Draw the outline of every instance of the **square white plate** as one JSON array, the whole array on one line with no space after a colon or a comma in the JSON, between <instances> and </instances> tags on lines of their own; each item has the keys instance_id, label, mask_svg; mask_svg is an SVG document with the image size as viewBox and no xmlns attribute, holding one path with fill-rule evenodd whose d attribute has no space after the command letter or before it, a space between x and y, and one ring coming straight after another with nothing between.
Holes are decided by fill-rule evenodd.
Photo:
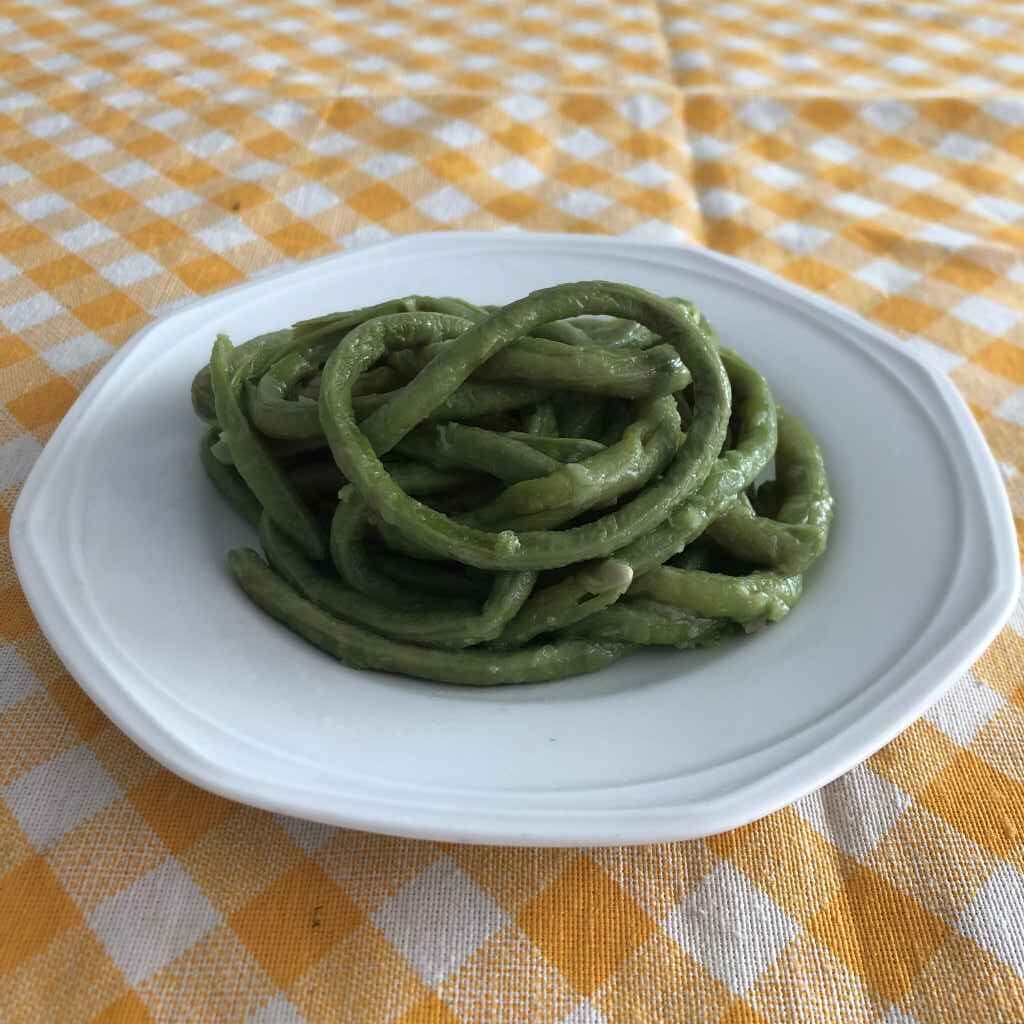
<instances>
[{"instance_id":1,"label":"square white plate","mask_svg":"<svg viewBox=\"0 0 1024 1024\"><path fill-rule=\"evenodd\" d=\"M12 529L15 562L34 613L65 664L99 706L142 747L179 775L243 802L336 824L411 836L534 845L639 843L700 836L748 822L820 786L873 752L918 716L983 649L1009 615L1020 581L1009 506L996 468L970 415L951 386L863 320L755 268L710 252L603 238L509 233L417 235L310 263L204 299L152 325L124 348L86 389L38 460L16 507ZM762 370L778 398L807 421L823 446L838 504L829 552L808 575L806 596L785 623L710 652L640 652L597 674L541 686L472 690L347 669L314 649L255 609L234 584L223 560L229 548L256 540L207 483L197 457L198 424L189 405L189 382L221 330L240 340L299 319L409 293L456 294L484 303L504 303L543 285L607 278L696 300L725 341Z\"/></svg>"}]
</instances>

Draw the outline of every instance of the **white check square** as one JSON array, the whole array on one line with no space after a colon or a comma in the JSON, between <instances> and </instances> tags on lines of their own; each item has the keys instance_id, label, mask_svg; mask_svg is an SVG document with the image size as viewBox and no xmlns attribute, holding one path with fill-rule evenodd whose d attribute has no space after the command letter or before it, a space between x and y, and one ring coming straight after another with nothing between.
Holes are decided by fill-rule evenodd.
<instances>
[{"instance_id":1,"label":"white check square","mask_svg":"<svg viewBox=\"0 0 1024 1024\"><path fill-rule=\"evenodd\" d=\"M79 824L102 810L121 795L116 782L111 778L91 751L84 745L79 745L19 776L0 790L0 797L14 816L34 848L41 851L48 848Z\"/></svg>"},{"instance_id":2,"label":"white check square","mask_svg":"<svg viewBox=\"0 0 1024 1024\"><path fill-rule=\"evenodd\" d=\"M750 987L799 931L797 924L763 892L727 862L722 862L710 872L688 896L670 912L662 923L664 931L706 969L734 993L740 994Z\"/></svg>"},{"instance_id":3,"label":"white check square","mask_svg":"<svg viewBox=\"0 0 1024 1024\"><path fill-rule=\"evenodd\" d=\"M221 916L175 859L169 858L127 888L106 899L87 917L87 923L100 939L112 959L130 984L137 985L169 965L182 953L221 923Z\"/></svg>"},{"instance_id":4,"label":"white check square","mask_svg":"<svg viewBox=\"0 0 1024 1024\"><path fill-rule=\"evenodd\" d=\"M1001 863L978 892L957 921L958 930L1008 965L1020 978L1024 979L1024 944L1020 941L1024 933L1024 876L1008 863Z\"/></svg>"},{"instance_id":5,"label":"white check square","mask_svg":"<svg viewBox=\"0 0 1024 1024\"><path fill-rule=\"evenodd\" d=\"M447 857L442 857L371 914L374 923L428 985L436 985L456 970L494 934L508 923L509 919L500 906L477 886Z\"/></svg>"}]
</instances>

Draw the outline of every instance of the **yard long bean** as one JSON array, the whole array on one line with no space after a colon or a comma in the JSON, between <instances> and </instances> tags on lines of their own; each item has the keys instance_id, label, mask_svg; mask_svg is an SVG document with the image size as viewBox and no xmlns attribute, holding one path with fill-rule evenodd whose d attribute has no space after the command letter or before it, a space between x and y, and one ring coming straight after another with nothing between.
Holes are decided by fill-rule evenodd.
<instances>
[{"instance_id":1,"label":"yard long bean","mask_svg":"<svg viewBox=\"0 0 1024 1024\"><path fill-rule=\"evenodd\" d=\"M191 386L192 405L205 426L200 446L200 464L229 505L258 528L264 557L246 548L230 552L229 567L253 602L296 633L348 665L467 685L543 682L604 667L641 645L699 648L764 628L786 616L803 594L803 575L825 549L834 508L822 455L806 425L775 403L763 376L721 344L705 317L692 303L609 282L583 282L544 289L504 306L484 306L456 298L413 295L301 322L234 346L222 335ZM754 484L774 461L775 479Z\"/></svg>"}]
</instances>

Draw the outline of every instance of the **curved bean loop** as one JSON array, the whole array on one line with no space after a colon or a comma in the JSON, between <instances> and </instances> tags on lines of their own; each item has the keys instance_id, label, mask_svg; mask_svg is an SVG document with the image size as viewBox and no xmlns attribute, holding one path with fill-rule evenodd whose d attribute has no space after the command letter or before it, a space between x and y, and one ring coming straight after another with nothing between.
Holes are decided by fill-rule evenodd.
<instances>
[{"instance_id":1,"label":"curved bean loop","mask_svg":"<svg viewBox=\"0 0 1024 1024\"><path fill-rule=\"evenodd\" d=\"M418 294L308 320L234 346L222 335L191 386L192 406L206 425L199 447L201 467L231 507L257 528L265 557L245 548L230 552L228 565L243 591L264 611L319 648L350 666L469 686L543 682L603 668L644 644L696 649L758 631L784 618L803 594L803 574L826 548L834 507L821 452L804 423L776 405L762 375L719 342L706 318L692 303L609 282L585 282L544 289L502 307ZM774 459L775 479L753 484Z\"/></svg>"},{"instance_id":2,"label":"curved bean loop","mask_svg":"<svg viewBox=\"0 0 1024 1024\"><path fill-rule=\"evenodd\" d=\"M320 419L337 462L378 516L425 550L491 571L555 568L585 559L605 556L659 525L676 505L701 485L721 448L730 415L729 381L718 355L691 319L663 300L630 286L596 282L543 290L507 306L465 332L429 364L398 395L357 424L350 399L352 382L391 348L404 347L415 326L400 315L372 319L349 333L324 367L320 399ZM694 419L672 463L661 477L621 507L596 521L560 530L488 531L453 521L409 497L391 481L380 459L494 353L539 325L584 311L630 317L657 331L675 347L692 374L695 397Z\"/></svg>"}]
</instances>

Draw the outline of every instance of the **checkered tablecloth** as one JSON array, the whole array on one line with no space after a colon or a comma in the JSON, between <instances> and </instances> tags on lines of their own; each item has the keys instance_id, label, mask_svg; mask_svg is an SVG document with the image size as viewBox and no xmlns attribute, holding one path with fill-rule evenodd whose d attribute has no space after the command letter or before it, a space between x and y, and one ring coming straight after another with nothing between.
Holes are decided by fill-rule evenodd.
<instances>
[{"instance_id":1,"label":"checkered tablecloth","mask_svg":"<svg viewBox=\"0 0 1024 1024\"><path fill-rule=\"evenodd\" d=\"M567 230L693 241L738 255L829 296L893 331L962 389L1000 463L1019 525L1024 515L1024 4L1005 2L634 2L483 0L264 0L5 0L0 7L0 1014L2 1022L190 1021L592 1024L847 1022L993 1024L1024 1020L1024 615L1021 610L984 657L921 722L843 779L754 825L705 841L587 852L462 847L398 840L308 824L235 805L183 784L134 747L84 696L40 635L15 579L6 538L11 507L35 457L84 384L131 334L176 304L296 260L403 232L453 227Z\"/></svg>"}]
</instances>

